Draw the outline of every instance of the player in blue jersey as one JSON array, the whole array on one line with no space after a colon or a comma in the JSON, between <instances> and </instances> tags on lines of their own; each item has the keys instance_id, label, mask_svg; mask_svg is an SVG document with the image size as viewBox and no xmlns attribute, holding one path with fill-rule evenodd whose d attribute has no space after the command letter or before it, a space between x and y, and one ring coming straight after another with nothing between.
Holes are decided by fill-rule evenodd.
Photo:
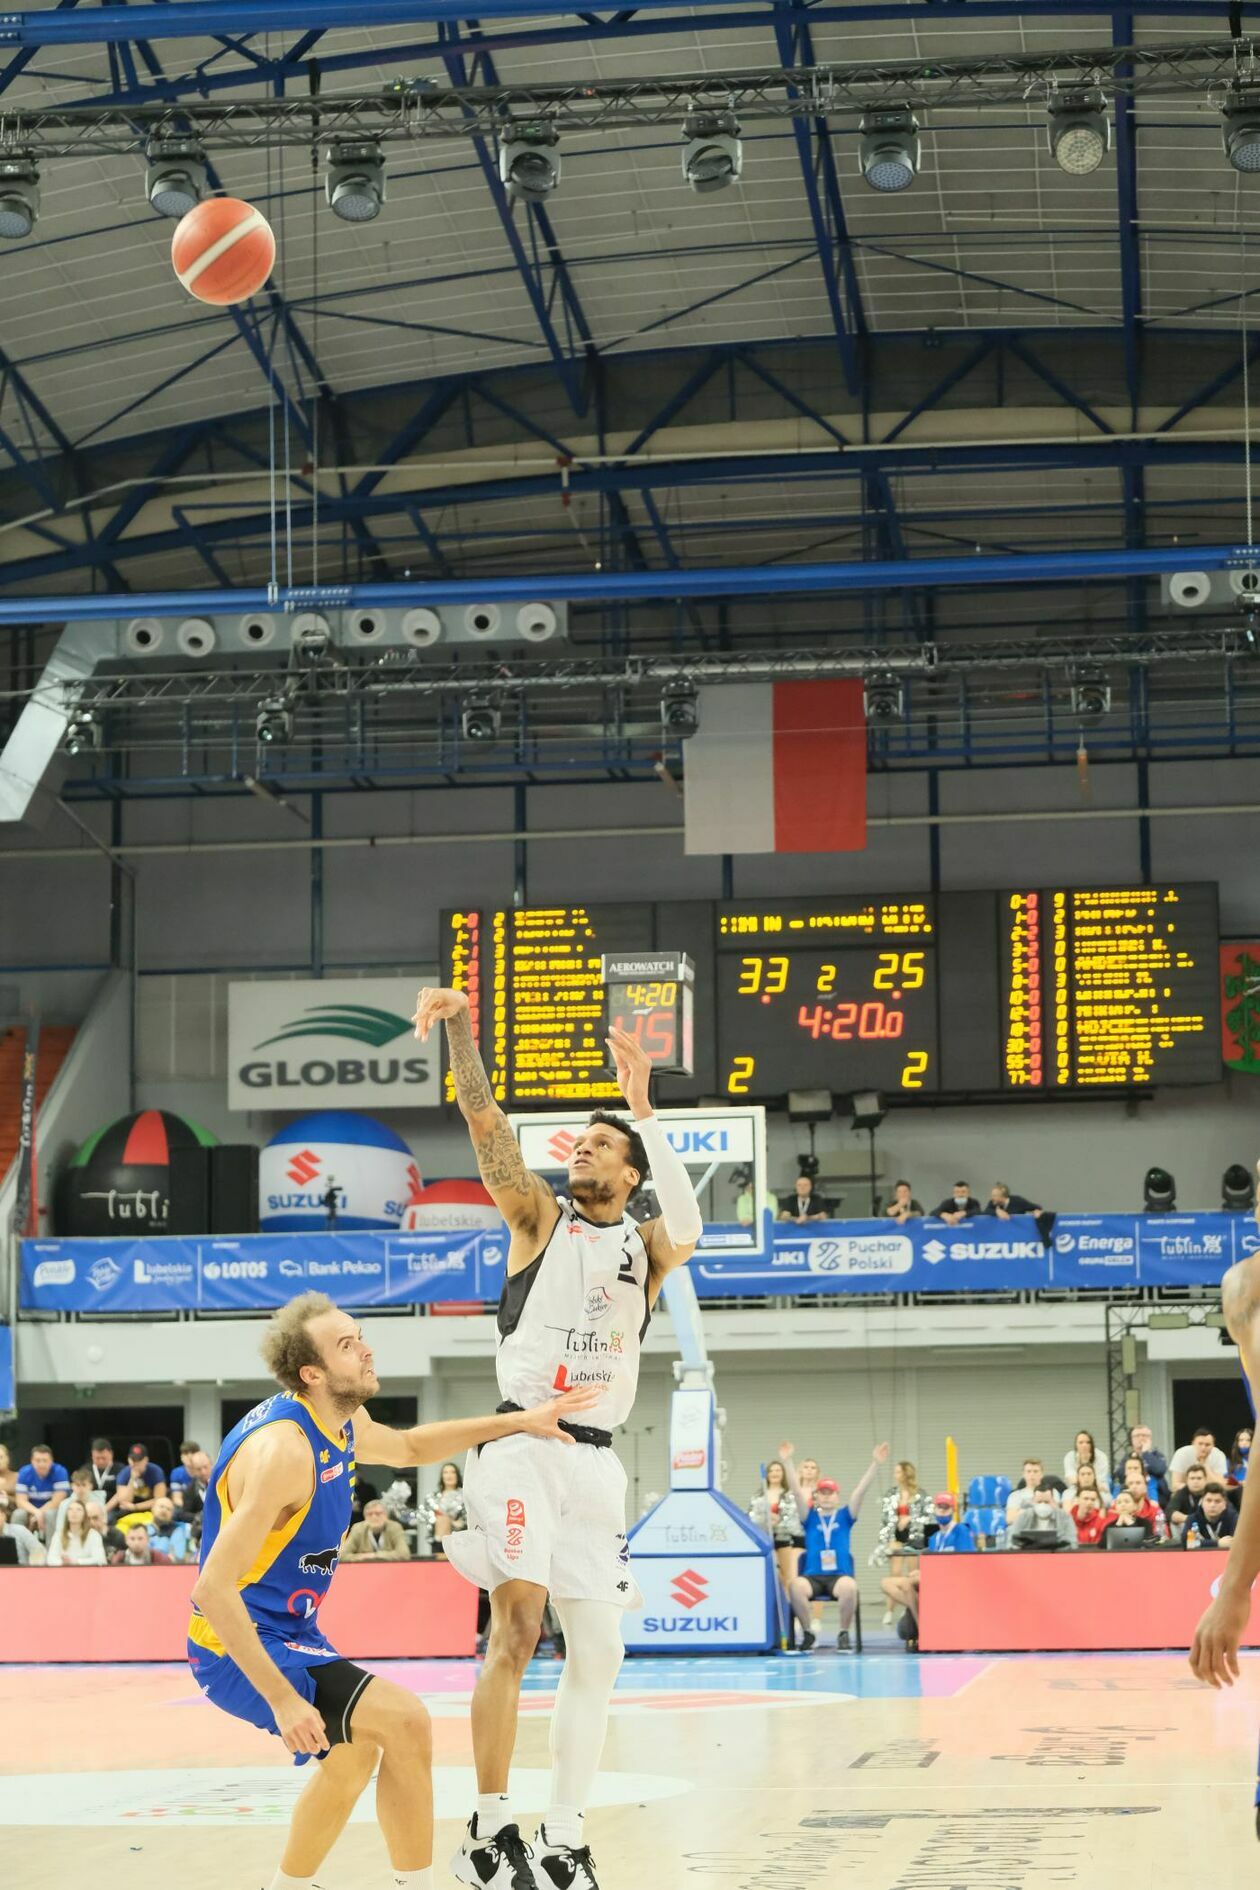
<instances>
[{"instance_id":1,"label":"player in blue jersey","mask_svg":"<svg viewBox=\"0 0 1260 1890\"><path fill-rule=\"evenodd\" d=\"M1260 1574L1260 1499L1250 1478L1243 1487L1239 1524L1211 1601L1199 1623L1190 1654L1190 1664L1197 1678L1215 1688L1232 1685L1239 1676L1238 1649L1249 1625L1253 1586ZM1254 1417L1256 1409L1253 1387L1260 1381L1260 1253L1254 1253L1229 1269L1222 1282L1222 1308L1230 1334L1239 1347L1245 1386ZM1260 1768L1258 1764L1256 1792L1256 1832L1260 1839Z\"/></svg>"},{"instance_id":2,"label":"player in blue jersey","mask_svg":"<svg viewBox=\"0 0 1260 1890\"><path fill-rule=\"evenodd\" d=\"M591 1404L594 1392L566 1393L528 1410L425 1425L402 1433L373 1422L362 1405L381 1388L358 1323L321 1294L308 1293L288 1303L269 1323L261 1351L282 1391L259 1404L236 1425L222 1445L205 1499L201 1561L188 1633L188 1661L207 1698L235 1716L279 1736L299 1764L322 1760L294 1809L283 1858L269 1890L313 1890L315 1876L378 1766L376 1808L394 1872L388 1881L407 1890L432 1890L431 1744L427 1712L415 1695L341 1658L318 1626L318 1610L332 1580L350 1518L356 1456L399 1469L442 1462L471 1447L518 1432L570 1442L558 1424Z\"/></svg>"}]
</instances>

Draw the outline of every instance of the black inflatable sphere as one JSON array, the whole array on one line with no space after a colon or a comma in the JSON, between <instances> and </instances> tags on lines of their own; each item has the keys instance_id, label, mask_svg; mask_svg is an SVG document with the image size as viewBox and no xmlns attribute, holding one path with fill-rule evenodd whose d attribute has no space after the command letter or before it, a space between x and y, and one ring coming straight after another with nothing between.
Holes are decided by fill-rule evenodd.
<instances>
[{"instance_id":1,"label":"black inflatable sphere","mask_svg":"<svg viewBox=\"0 0 1260 1890\"><path fill-rule=\"evenodd\" d=\"M170 1152L172 1148L209 1147L217 1140L209 1132L168 1111L148 1110L120 1119L97 1132L82 1145L62 1177L58 1193L57 1232L66 1237L140 1237L166 1233L170 1215Z\"/></svg>"}]
</instances>

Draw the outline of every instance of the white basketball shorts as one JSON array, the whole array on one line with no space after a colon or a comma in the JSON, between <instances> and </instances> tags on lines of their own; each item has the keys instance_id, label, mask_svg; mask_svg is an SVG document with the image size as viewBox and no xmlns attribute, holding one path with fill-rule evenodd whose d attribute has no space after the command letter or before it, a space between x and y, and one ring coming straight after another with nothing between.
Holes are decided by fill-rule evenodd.
<instances>
[{"instance_id":1,"label":"white basketball shorts","mask_svg":"<svg viewBox=\"0 0 1260 1890\"><path fill-rule=\"evenodd\" d=\"M460 1574L490 1592L506 1581L523 1580L546 1587L554 1598L603 1601L627 1608L641 1608L643 1600L633 1576L625 1531L626 1471L611 1448L514 1434L468 1454L464 1485L469 1528L443 1538L447 1557Z\"/></svg>"}]
</instances>

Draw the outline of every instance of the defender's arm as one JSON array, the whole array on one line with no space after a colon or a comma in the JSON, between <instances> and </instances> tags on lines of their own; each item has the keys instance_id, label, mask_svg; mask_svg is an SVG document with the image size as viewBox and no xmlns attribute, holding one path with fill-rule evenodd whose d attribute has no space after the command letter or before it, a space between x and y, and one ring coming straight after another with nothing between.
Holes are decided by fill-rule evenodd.
<instances>
[{"instance_id":1,"label":"defender's arm","mask_svg":"<svg viewBox=\"0 0 1260 1890\"><path fill-rule=\"evenodd\" d=\"M1194 1676L1215 1688L1232 1685L1239 1676L1238 1649L1250 1621L1252 1587L1260 1573L1260 1498L1249 1479L1243 1486L1239 1523L1220 1580L1219 1591L1200 1620L1189 1657ZM1253 1256L1233 1266L1222 1282L1222 1304L1230 1333L1239 1346L1243 1368L1254 1390L1260 1374L1260 1256Z\"/></svg>"},{"instance_id":2,"label":"defender's arm","mask_svg":"<svg viewBox=\"0 0 1260 1890\"><path fill-rule=\"evenodd\" d=\"M353 1419L356 1458L368 1463L403 1469L442 1463L477 1445L520 1432L570 1443L575 1439L558 1427L561 1419L571 1421L597 1402L602 1393L600 1387L584 1386L568 1391L527 1410L491 1414L460 1420L440 1421L401 1431L374 1422L362 1408Z\"/></svg>"}]
</instances>

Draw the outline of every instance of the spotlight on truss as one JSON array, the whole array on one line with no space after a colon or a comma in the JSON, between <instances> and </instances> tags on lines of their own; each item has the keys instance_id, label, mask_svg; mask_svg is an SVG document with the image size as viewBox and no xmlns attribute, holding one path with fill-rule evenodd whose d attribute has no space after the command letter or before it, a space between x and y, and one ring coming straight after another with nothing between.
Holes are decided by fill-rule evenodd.
<instances>
[{"instance_id":1,"label":"spotlight on truss","mask_svg":"<svg viewBox=\"0 0 1260 1890\"><path fill-rule=\"evenodd\" d=\"M904 691L900 680L889 672L881 672L864 679L864 701L867 724L886 726L904 719Z\"/></svg>"},{"instance_id":2,"label":"spotlight on truss","mask_svg":"<svg viewBox=\"0 0 1260 1890\"><path fill-rule=\"evenodd\" d=\"M380 145L374 141L337 140L329 145L326 155L325 189L328 205L339 219L352 223L370 222L379 215L386 199L385 163Z\"/></svg>"},{"instance_id":3,"label":"spotlight on truss","mask_svg":"<svg viewBox=\"0 0 1260 1890\"><path fill-rule=\"evenodd\" d=\"M461 709L461 736L470 743L489 743L498 740L501 727L501 710L497 699L488 693L483 695L471 695Z\"/></svg>"},{"instance_id":4,"label":"spotlight on truss","mask_svg":"<svg viewBox=\"0 0 1260 1890\"><path fill-rule=\"evenodd\" d=\"M1260 92L1237 93L1225 106L1222 113L1222 139L1225 156L1235 170L1245 173L1260 171Z\"/></svg>"},{"instance_id":5,"label":"spotlight on truss","mask_svg":"<svg viewBox=\"0 0 1260 1890\"><path fill-rule=\"evenodd\" d=\"M557 188L561 173L561 159L558 151L559 135L553 124L542 121L514 123L501 139L499 150L499 172L501 181L512 201L542 202Z\"/></svg>"},{"instance_id":6,"label":"spotlight on truss","mask_svg":"<svg viewBox=\"0 0 1260 1890\"><path fill-rule=\"evenodd\" d=\"M1083 721L1097 722L1110 712L1112 704L1112 695L1110 683L1105 674L1099 671L1082 671L1073 679L1071 689L1071 703L1073 714Z\"/></svg>"},{"instance_id":7,"label":"spotlight on truss","mask_svg":"<svg viewBox=\"0 0 1260 1890\"><path fill-rule=\"evenodd\" d=\"M666 683L663 688L660 700L660 712L662 728L665 733L684 740L696 734L699 728L699 714L697 693L694 686L683 677Z\"/></svg>"},{"instance_id":8,"label":"spotlight on truss","mask_svg":"<svg viewBox=\"0 0 1260 1890\"><path fill-rule=\"evenodd\" d=\"M38 218L40 206L40 170L32 152L11 150L0 154L0 238L17 241L30 235Z\"/></svg>"},{"instance_id":9,"label":"spotlight on truss","mask_svg":"<svg viewBox=\"0 0 1260 1890\"><path fill-rule=\"evenodd\" d=\"M684 148L682 154L682 174L689 187L698 194L707 194L727 187L739 181L742 173L743 153L739 122L733 112L691 111L683 123Z\"/></svg>"},{"instance_id":10,"label":"spotlight on truss","mask_svg":"<svg viewBox=\"0 0 1260 1890\"><path fill-rule=\"evenodd\" d=\"M1071 176L1085 176L1098 169L1111 147L1111 121L1106 111L1102 95L1096 92L1055 94L1048 103L1047 134L1050 153L1060 170Z\"/></svg>"},{"instance_id":11,"label":"spotlight on truss","mask_svg":"<svg viewBox=\"0 0 1260 1890\"><path fill-rule=\"evenodd\" d=\"M208 171L204 147L195 139L175 137L153 137L146 145L146 196L151 207L160 215L174 219L181 218L203 200L208 190Z\"/></svg>"},{"instance_id":12,"label":"spotlight on truss","mask_svg":"<svg viewBox=\"0 0 1260 1890\"><path fill-rule=\"evenodd\" d=\"M98 752L103 746L103 731L94 713L90 710L79 710L71 714L64 738L64 749L69 756L77 756L85 752Z\"/></svg>"},{"instance_id":13,"label":"spotlight on truss","mask_svg":"<svg viewBox=\"0 0 1260 1890\"><path fill-rule=\"evenodd\" d=\"M283 696L265 698L259 705L256 722L256 740L260 746L277 747L285 745L291 740L293 732L293 713L289 701Z\"/></svg>"},{"instance_id":14,"label":"spotlight on truss","mask_svg":"<svg viewBox=\"0 0 1260 1890\"><path fill-rule=\"evenodd\" d=\"M918 124L909 108L867 113L861 121L860 163L863 177L871 188L884 192L895 192L909 188L920 170L921 156Z\"/></svg>"}]
</instances>

